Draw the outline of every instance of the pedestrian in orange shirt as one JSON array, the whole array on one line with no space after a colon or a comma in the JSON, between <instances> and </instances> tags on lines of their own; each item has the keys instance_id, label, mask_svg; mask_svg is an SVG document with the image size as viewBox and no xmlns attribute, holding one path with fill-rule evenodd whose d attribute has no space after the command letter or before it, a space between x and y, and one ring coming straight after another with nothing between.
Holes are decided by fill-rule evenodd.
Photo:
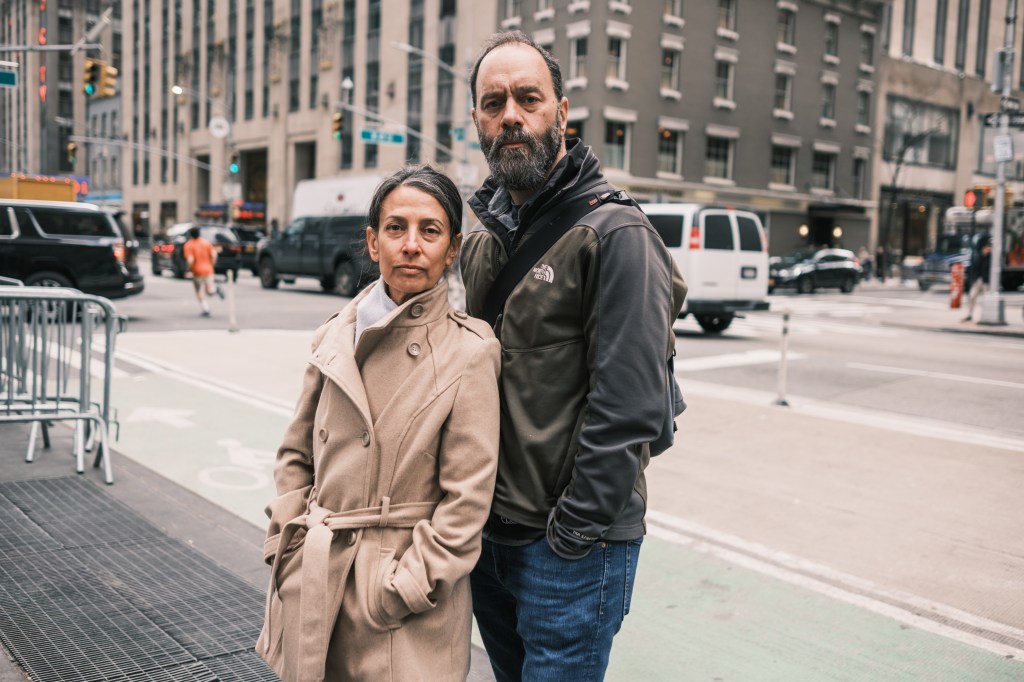
<instances>
[{"instance_id":1,"label":"pedestrian in orange shirt","mask_svg":"<svg viewBox=\"0 0 1024 682\"><path fill-rule=\"evenodd\" d=\"M192 227L189 231L189 239L183 246L183 252L189 269L193 276L193 283L196 297L201 307L201 316L210 317L210 311L206 298L215 294L223 299L223 293L214 281L214 268L217 258L217 252L214 246L207 240L200 236L200 228Z\"/></svg>"}]
</instances>

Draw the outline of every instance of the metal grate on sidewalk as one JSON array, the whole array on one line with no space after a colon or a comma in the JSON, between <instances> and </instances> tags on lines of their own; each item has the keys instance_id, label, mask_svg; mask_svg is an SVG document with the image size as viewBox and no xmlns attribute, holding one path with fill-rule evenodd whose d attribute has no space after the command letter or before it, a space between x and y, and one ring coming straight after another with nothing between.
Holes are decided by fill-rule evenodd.
<instances>
[{"instance_id":1,"label":"metal grate on sidewalk","mask_svg":"<svg viewBox=\"0 0 1024 682\"><path fill-rule=\"evenodd\" d=\"M262 621L263 595L244 581L186 545L171 538L83 478L67 477L0 483L0 640L30 677L41 682L99 681L180 682L214 682L218 680L271 681L278 679L252 650Z\"/></svg>"}]
</instances>

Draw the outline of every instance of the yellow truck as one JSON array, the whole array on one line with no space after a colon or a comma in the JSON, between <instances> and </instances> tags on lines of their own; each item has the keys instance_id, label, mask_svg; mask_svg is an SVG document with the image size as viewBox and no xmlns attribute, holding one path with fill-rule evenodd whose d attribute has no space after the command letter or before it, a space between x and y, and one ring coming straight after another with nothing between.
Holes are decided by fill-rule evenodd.
<instances>
[{"instance_id":1,"label":"yellow truck","mask_svg":"<svg viewBox=\"0 0 1024 682\"><path fill-rule=\"evenodd\" d=\"M11 174L0 177L0 198L34 200L67 201L71 202L76 201L76 194L79 184L74 178L59 176L42 176L19 174Z\"/></svg>"}]
</instances>

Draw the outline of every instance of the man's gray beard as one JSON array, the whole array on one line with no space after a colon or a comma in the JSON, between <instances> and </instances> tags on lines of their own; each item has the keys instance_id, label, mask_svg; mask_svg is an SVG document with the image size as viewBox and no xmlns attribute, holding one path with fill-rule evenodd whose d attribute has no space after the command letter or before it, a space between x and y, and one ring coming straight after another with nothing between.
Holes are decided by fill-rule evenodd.
<instances>
[{"instance_id":1,"label":"man's gray beard","mask_svg":"<svg viewBox=\"0 0 1024 682\"><path fill-rule=\"evenodd\" d=\"M481 148L487 160L491 174L501 188L511 191L535 191L543 185L554 163L562 144L563 137L561 129L560 112L558 112L554 123L543 136L536 136L519 128L506 129L496 137L491 138L478 131ZM511 142L523 143L527 147L518 149L503 149L503 145Z\"/></svg>"}]
</instances>

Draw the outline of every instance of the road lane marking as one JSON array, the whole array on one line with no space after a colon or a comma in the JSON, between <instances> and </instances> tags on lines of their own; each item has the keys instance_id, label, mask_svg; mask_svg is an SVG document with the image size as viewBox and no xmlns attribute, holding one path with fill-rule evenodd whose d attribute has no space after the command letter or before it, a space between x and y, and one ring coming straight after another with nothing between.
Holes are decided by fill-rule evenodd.
<instances>
[{"instance_id":1,"label":"road lane marking","mask_svg":"<svg viewBox=\"0 0 1024 682\"><path fill-rule=\"evenodd\" d=\"M789 394L785 397L790 406L783 409L809 416L878 428L882 428L896 432L985 447L989 447L1024 453L1024 439L1016 435L995 433L990 429L981 429L905 415L894 415L838 403L831 403ZM767 407L771 406L778 397L776 393L694 380L687 377L679 377L684 396L689 393Z\"/></svg>"},{"instance_id":2,"label":"road lane marking","mask_svg":"<svg viewBox=\"0 0 1024 682\"><path fill-rule=\"evenodd\" d=\"M971 383L1009 388L1020 390L1024 389L1024 384L999 380L929 371L867 364L852 362L845 363L848 368L885 373L897 374Z\"/></svg>"},{"instance_id":3,"label":"road lane marking","mask_svg":"<svg viewBox=\"0 0 1024 682\"><path fill-rule=\"evenodd\" d=\"M236 400L281 416L290 417L294 416L294 404L254 393L250 390L209 376L191 372L181 367L154 359L154 358L122 349L117 349L116 354L117 358L152 373L169 377L184 383Z\"/></svg>"},{"instance_id":4,"label":"road lane marking","mask_svg":"<svg viewBox=\"0 0 1024 682\"><path fill-rule=\"evenodd\" d=\"M996 640L1002 638L1024 643L1024 631L1007 624L997 622L903 591L886 589L870 581L755 543L664 513L647 510L648 532L654 537L710 555L759 573L899 621L925 631L1002 656L1024 661L1024 648Z\"/></svg>"},{"instance_id":5,"label":"road lane marking","mask_svg":"<svg viewBox=\"0 0 1024 682\"><path fill-rule=\"evenodd\" d=\"M776 350L758 349L737 353L718 355L677 360L675 364L677 371L699 371L768 363L777 363L780 359L780 352ZM797 360L806 358L806 354L787 352L787 360Z\"/></svg>"}]
</instances>

